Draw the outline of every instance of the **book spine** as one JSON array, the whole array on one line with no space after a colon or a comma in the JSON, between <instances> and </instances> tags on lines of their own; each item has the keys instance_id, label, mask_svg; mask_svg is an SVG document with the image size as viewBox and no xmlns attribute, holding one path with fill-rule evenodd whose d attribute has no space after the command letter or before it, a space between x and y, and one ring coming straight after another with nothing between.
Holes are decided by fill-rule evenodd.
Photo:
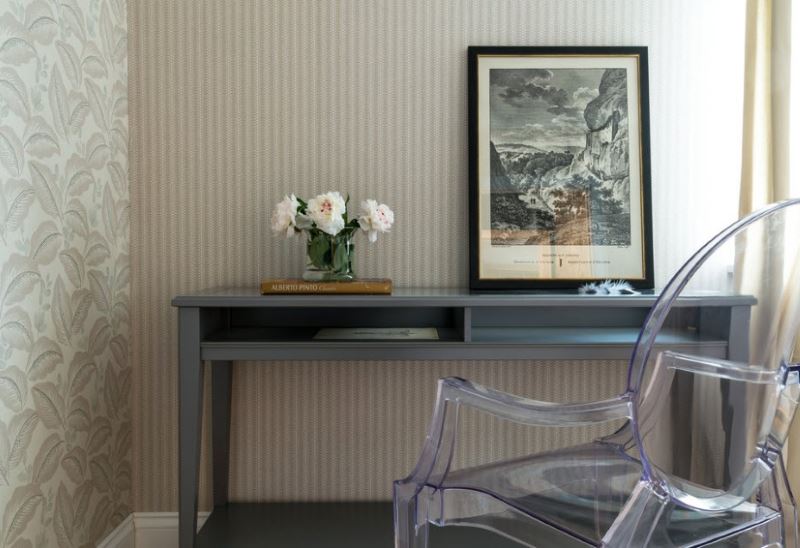
<instances>
[{"instance_id":1,"label":"book spine","mask_svg":"<svg viewBox=\"0 0 800 548\"><path fill-rule=\"evenodd\" d=\"M295 282L263 282L261 286L261 293L266 295L271 294L391 294L392 286L390 282L361 282L333 283Z\"/></svg>"}]
</instances>

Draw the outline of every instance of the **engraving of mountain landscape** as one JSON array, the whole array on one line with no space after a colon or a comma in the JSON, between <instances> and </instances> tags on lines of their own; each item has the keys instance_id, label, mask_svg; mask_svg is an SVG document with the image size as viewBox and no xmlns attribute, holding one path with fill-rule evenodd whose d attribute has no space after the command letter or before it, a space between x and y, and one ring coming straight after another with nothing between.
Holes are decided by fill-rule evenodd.
<instances>
[{"instance_id":1,"label":"engraving of mountain landscape","mask_svg":"<svg viewBox=\"0 0 800 548\"><path fill-rule=\"evenodd\" d=\"M631 246L629 134L628 128L627 73L625 69L491 69L490 74L490 214L492 245L578 245Z\"/></svg>"}]
</instances>

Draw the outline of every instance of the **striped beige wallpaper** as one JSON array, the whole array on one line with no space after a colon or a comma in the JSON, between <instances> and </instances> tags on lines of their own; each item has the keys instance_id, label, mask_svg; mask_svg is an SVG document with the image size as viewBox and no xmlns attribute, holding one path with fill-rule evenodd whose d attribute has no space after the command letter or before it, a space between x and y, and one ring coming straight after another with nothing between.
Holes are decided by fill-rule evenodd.
<instances>
[{"instance_id":1,"label":"striped beige wallpaper","mask_svg":"<svg viewBox=\"0 0 800 548\"><path fill-rule=\"evenodd\" d=\"M215 285L256 284L261 277L298 274L302 266L301 244L272 238L267 225L271 205L288 191L306 195L330 189L346 190L356 197L373 196L393 206L397 216L396 229L376 246L359 248L357 268L361 275L390 275L399 286L460 286L466 283L466 46L471 44L642 45L650 46L656 277L661 281L702 238L735 215L741 106L742 3L719 0L270 0L129 0L132 239L132 291L136 485L135 510L145 511L176 509L176 314L168 305L173 294ZM324 363L241 364L235 371L232 487L234 499L388 498L391 480L409 470L423 437L437 376L457 374L537 397L561 400L586 399L613 393L623 386L622 363ZM494 440L484 451L515 452L569 442L589 434L557 430Z\"/></svg>"}]
</instances>

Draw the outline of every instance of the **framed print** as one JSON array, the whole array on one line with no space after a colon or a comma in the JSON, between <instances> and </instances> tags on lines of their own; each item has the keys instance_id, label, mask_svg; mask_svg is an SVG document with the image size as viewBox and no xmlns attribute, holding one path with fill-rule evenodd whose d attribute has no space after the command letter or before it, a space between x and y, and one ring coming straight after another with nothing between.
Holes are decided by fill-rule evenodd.
<instances>
[{"instance_id":1,"label":"framed print","mask_svg":"<svg viewBox=\"0 0 800 548\"><path fill-rule=\"evenodd\" d=\"M590 281L623 280L638 288L653 287L650 191L647 49L643 47L470 47L468 51L470 259L470 287L474 290L573 288Z\"/></svg>"}]
</instances>

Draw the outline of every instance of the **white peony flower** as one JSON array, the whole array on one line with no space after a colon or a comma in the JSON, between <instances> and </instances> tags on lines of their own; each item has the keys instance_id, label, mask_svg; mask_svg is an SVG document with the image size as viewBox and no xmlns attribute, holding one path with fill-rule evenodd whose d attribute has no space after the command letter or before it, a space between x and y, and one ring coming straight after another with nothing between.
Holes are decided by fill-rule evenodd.
<instances>
[{"instance_id":1,"label":"white peony flower","mask_svg":"<svg viewBox=\"0 0 800 548\"><path fill-rule=\"evenodd\" d=\"M394 215L391 209L384 204L379 204L374 200L369 199L361 202L361 215L358 220L361 229L367 232L370 242L375 242L379 233L385 233L389 231L394 221Z\"/></svg>"},{"instance_id":2,"label":"white peony flower","mask_svg":"<svg viewBox=\"0 0 800 548\"><path fill-rule=\"evenodd\" d=\"M344 228L344 220L343 216L346 210L346 206L345 201L339 193L334 191L319 195L308 201L307 208L307 215L316 225L322 231L333 236Z\"/></svg>"},{"instance_id":3,"label":"white peony flower","mask_svg":"<svg viewBox=\"0 0 800 548\"><path fill-rule=\"evenodd\" d=\"M277 233L285 233L287 237L293 236L297 227L296 223L297 219L299 203L295 195L293 194L290 196L285 196L283 200L276 205L273 211L271 222L272 230Z\"/></svg>"}]
</instances>

